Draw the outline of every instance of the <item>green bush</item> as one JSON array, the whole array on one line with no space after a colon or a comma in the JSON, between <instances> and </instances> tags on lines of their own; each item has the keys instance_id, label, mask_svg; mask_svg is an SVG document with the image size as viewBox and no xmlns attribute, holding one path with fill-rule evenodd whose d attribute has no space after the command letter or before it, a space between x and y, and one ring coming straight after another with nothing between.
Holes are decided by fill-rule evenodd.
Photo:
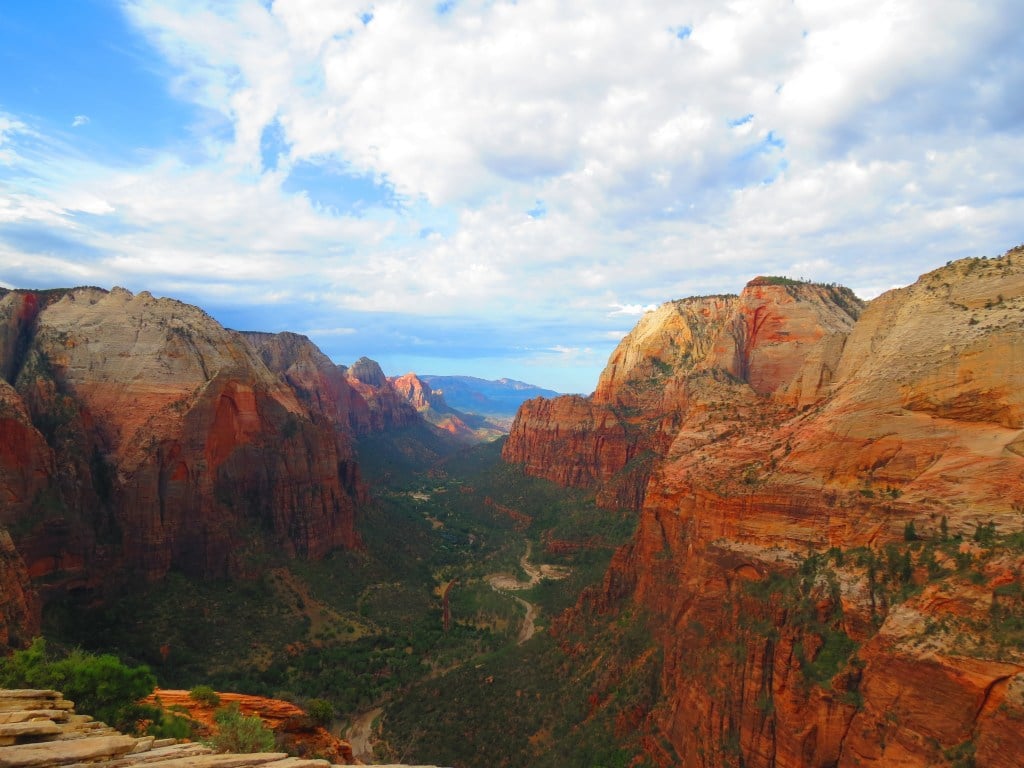
<instances>
[{"instance_id":1,"label":"green bush","mask_svg":"<svg viewBox=\"0 0 1024 768\"><path fill-rule=\"evenodd\" d=\"M9 687L49 688L60 691L73 702L79 713L88 714L120 730L132 731L136 729L138 721L150 717L155 708L138 705L138 701L152 693L157 681L147 666L129 667L111 654L95 655L76 650L61 659L55 659L48 655L44 638L37 638L29 648L0 661L0 686Z\"/></svg>"},{"instance_id":2,"label":"green bush","mask_svg":"<svg viewBox=\"0 0 1024 768\"><path fill-rule=\"evenodd\" d=\"M198 685L189 690L189 696L193 701L213 707L219 706L221 702L219 695L215 692L211 686L205 685Z\"/></svg>"},{"instance_id":3,"label":"green bush","mask_svg":"<svg viewBox=\"0 0 1024 768\"><path fill-rule=\"evenodd\" d=\"M168 710L154 708L154 713L146 730L146 734L160 738L189 739L193 738L193 721L182 715Z\"/></svg>"},{"instance_id":4,"label":"green bush","mask_svg":"<svg viewBox=\"0 0 1024 768\"><path fill-rule=\"evenodd\" d=\"M220 709L213 715L218 731L210 741L211 746L221 752L249 753L273 751L274 746L274 736L272 731L266 727L258 716L246 716L242 714L237 702Z\"/></svg>"},{"instance_id":5,"label":"green bush","mask_svg":"<svg viewBox=\"0 0 1024 768\"><path fill-rule=\"evenodd\" d=\"M306 706L306 712L312 719L316 723L325 727L330 725L334 717L334 707L330 702L324 699L315 698L309 700Z\"/></svg>"}]
</instances>

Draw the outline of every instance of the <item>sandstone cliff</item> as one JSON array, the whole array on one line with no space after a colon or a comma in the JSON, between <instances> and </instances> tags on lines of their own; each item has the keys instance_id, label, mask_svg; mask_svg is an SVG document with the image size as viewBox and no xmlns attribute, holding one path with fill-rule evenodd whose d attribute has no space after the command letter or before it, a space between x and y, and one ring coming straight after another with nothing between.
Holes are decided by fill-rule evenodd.
<instances>
[{"instance_id":1,"label":"sandstone cliff","mask_svg":"<svg viewBox=\"0 0 1024 768\"><path fill-rule=\"evenodd\" d=\"M188 691L157 688L143 703L155 705L180 713L199 724L198 737L206 738L216 732L215 712L221 707L237 705L242 715L259 717L263 724L274 733L276 746L295 756L315 756L335 764L349 765L357 764L349 743L331 734L322 726L315 723L305 711L296 705L282 700L236 693L216 693L219 703L215 705L192 698Z\"/></svg>"},{"instance_id":2,"label":"sandstone cliff","mask_svg":"<svg viewBox=\"0 0 1024 768\"><path fill-rule=\"evenodd\" d=\"M592 399L533 401L521 413L505 457L567 484L595 483L630 460L629 416L613 409L635 407L654 426L636 442L654 452L635 538L616 554L603 585L565 625L584 620L588 610L645 615L663 658L660 703L647 711L640 726L646 753L660 765L802 768L808 766L1021 765L1024 761L1024 737L1016 724L1024 715L1024 543L1024 465L1020 400L1024 393L1024 248L997 259L962 260L927 274L912 286L885 294L864 308L839 289L756 279L739 296L674 302L645 317L614 354ZM544 445L551 439L579 449L564 463Z\"/></svg>"},{"instance_id":3,"label":"sandstone cliff","mask_svg":"<svg viewBox=\"0 0 1024 768\"><path fill-rule=\"evenodd\" d=\"M0 655L12 649L21 647L39 632L38 602L21 557L16 550L9 534L5 529L0 528Z\"/></svg>"},{"instance_id":4,"label":"sandstone cliff","mask_svg":"<svg viewBox=\"0 0 1024 768\"><path fill-rule=\"evenodd\" d=\"M291 556L319 558L335 547L356 547L355 511L365 494L353 451L353 433L373 421L372 410L346 377L303 337L282 334L249 339L226 329L196 307L142 293L82 288L44 293L9 291L0 296L0 369L6 374L0 385L0 524L8 528L31 576L44 587L42 595L111 586L133 575L153 581L173 567L197 576L245 575L251 570L249 555L269 549Z\"/></svg>"},{"instance_id":5,"label":"sandstone cliff","mask_svg":"<svg viewBox=\"0 0 1024 768\"><path fill-rule=\"evenodd\" d=\"M682 426L714 408L718 381L728 390L730 382L738 382L755 394L772 395L785 386L825 347L849 333L863 305L848 289L769 278L751 280L739 296L702 297L668 302L645 315L614 351L591 397L565 396L552 400L534 399L522 405L503 453L505 461L524 464L528 472L576 487L597 487L601 502L639 510L654 459L665 455Z\"/></svg>"},{"instance_id":6,"label":"sandstone cliff","mask_svg":"<svg viewBox=\"0 0 1024 768\"><path fill-rule=\"evenodd\" d=\"M363 397L369 406L369 422L363 432L379 432L389 429L396 429L411 426L418 421L417 410L395 388L375 361L362 357L348 369L347 375L350 386Z\"/></svg>"},{"instance_id":7,"label":"sandstone cliff","mask_svg":"<svg viewBox=\"0 0 1024 768\"><path fill-rule=\"evenodd\" d=\"M463 413L449 406L441 392L433 390L429 384L412 372L388 380L399 395L412 405L424 420L447 433L462 443L471 443L486 440L493 440L505 432L501 426L490 419L477 415Z\"/></svg>"}]
</instances>

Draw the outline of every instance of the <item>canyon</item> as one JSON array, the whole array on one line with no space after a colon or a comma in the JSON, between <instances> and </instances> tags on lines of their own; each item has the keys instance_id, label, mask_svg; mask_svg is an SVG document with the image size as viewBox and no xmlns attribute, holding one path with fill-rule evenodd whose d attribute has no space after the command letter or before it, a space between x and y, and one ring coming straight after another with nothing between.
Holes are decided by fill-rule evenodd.
<instances>
[{"instance_id":1,"label":"canyon","mask_svg":"<svg viewBox=\"0 0 1024 768\"><path fill-rule=\"evenodd\" d=\"M842 288L758 277L738 295L672 301L647 314L614 352L592 396L529 401L520 411L502 455L531 473L567 485L595 488L602 503L627 508L638 516L637 534L616 554L600 588L589 592L561 623L564 642L595 615L643 617L661 657L659 700L637 717L644 756L658 765L763 767L846 766L1020 765L1024 760L1024 655L1021 643L1024 501L1023 462L1024 248L998 258L959 260L864 304Z\"/></svg>"},{"instance_id":2,"label":"canyon","mask_svg":"<svg viewBox=\"0 0 1024 768\"><path fill-rule=\"evenodd\" d=\"M408 439L426 433L452 451L499 431L500 423L452 409L427 376L388 377L372 359L337 366L303 335L231 331L194 306L121 290L4 291L0 300L0 648L21 647L39 632L45 607L67 599L90 609L136 583L140 591L181 575L203 583L259 583L287 620L310 625L278 649L251 642L252 667L261 674L336 676L332 691L351 703L345 716L381 711L397 723L404 715L388 707L424 681L503 690L517 711L492 713L519 749L552 755L554 726L528 719L527 691L586 704L559 733L583 732L606 717L626 764L693 767L1015 766L1024 762L1024 319L1024 247L998 258L957 260L866 303L844 287L761 276L738 294L672 300L645 314L613 352L592 395L539 396L522 403L503 444L463 454L459 471ZM422 712L462 728L461 703L425 686L421 709L408 709L410 741ZM386 699L364 699L327 659L360 662ZM458 581L452 638L429 590ZM551 594L597 563L596 581L567 600ZM560 485L564 499L516 475ZM402 474L416 459L422 473L415 482ZM394 738L390 754L402 756L410 745ZM321 563L321 570L284 568L287 563ZM543 609L545 632L527 629ZM516 658L527 664L502 678Z\"/></svg>"},{"instance_id":3,"label":"canyon","mask_svg":"<svg viewBox=\"0 0 1024 768\"><path fill-rule=\"evenodd\" d=\"M290 333L240 333L226 329L200 309L172 300L119 289L80 288L48 291L4 291L0 297L0 572L2 583L0 645L17 648L38 632L41 606L54 597L74 595L84 603L102 601L107 593L132 582L155 583L172 570L200 578L253 578L262 552L272 552L295 558L319 559L333 550L359 548L356 511L369 500L354 446L358 438L424 423L413 404L385 377L378 364L363 357L348 368L334 364L304 336Z\"/></svg>"}]
</instances>

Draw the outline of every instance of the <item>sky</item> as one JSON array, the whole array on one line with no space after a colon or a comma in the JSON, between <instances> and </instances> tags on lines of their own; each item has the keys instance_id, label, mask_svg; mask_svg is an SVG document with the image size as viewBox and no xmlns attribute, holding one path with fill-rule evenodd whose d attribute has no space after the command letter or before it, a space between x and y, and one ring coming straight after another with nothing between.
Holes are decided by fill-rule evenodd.
<instances>
[{"instance_id":1,"label":"sky","mask_svg":"<svg viewBox=\"0 0 1024 768\"><path fill-rule=\"evenodd\" d=\"M650 1L410 0L19 0L0 4L0 285L7 287L119 286L196 303L229 328L305 333L339 364L369 355L387 371L516 378L563 392L591 392L611 350L647 308L690 295L737 292L755 275L772 274L845 284L866 300L957 257L998 255L1024 241L1024 6L1019 0L698 0Z\"/></svg>"}]
</instances>

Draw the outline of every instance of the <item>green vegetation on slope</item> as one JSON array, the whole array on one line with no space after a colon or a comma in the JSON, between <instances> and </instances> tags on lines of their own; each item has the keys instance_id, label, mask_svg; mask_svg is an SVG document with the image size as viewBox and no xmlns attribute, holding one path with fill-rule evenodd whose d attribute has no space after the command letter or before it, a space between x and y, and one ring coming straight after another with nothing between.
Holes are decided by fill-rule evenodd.
<instances>
[{"instance_id":1,"label":"green vegetation on slope","mask_svg":"<svg viewBox=\"0 0 1024 768\"><path fill-rule=\"evenodd\" d=\"M631 535L635 517L596 508L591 495L525 476L520 468L500 462L500 441L445 455L443 445L413 428L390 441L376 437L360 442L360 460L374 481L374 502L360 513L358 528L364 549L335 552L319 562L267 558L251 563L251 580L199 582L178 573L133 592L114 596L101 609L79 605L72 598L50 606L44 618L46 632L62 641L148 663L163 687L206 686L308 702L315 699L342 720L382 705L397 706L451 686L471 687L480 669L490 669L544 694L529 703L511 731L507 712L495 706L478 714L492 727L528 741L533 720L556 717L547 698L564 699L566 685L582 696L581 680L566 673L552 677L548 649L556 647L543 631L558 613L575 602L584 587L599 582L613 551ZM535 586L510 593L495 591L488 578L500 573L528 582L520 561L529 546L531 569L547 563L568 570L566 579L541 579ZM516 645L525 610L517 597L535 604L538 635L522 646ZM387 743L415 747L407 732L391 729L404 721L387 716L383 736ZM593 750L611 748L614 734L603 726L587 737ZM450 626L445 632L442 595L449 585ZM559 651L565 671L577 662ZM415 749L420 759L431 762L441 759ZM490 757L503 760L501 748L495 745Z\"/></svg>"},{"instance_id":2,"label":"green vegetation on slope","mask_svg":"<svg viewBox=\"0 0 1024 768\"><path fill-rule=\"evenodd\" d=\"M133 732L143 729L155 736L181 738L191 736L189 721L159 707L143 705L138 702L153 691L157 680L146 666L128 666L112 654L94 655L77 649L67 652L51 647L41 638L37 638L28 649L14 652L10 657L0 659L0 688L29 688L58 690L75 703L78 712L89 715L125 732Z\"/></svg>"},{"instance_id":3,"label":"green vegetation on slope","mask_svg":"<svg viewBox=\"0 0 1024 768\"><path fill-rule=\"evenodd\" d=\"M660 661L642 618L625 614L617 619L590 616L585 631L560 633L559 643L547 635L539 635L523 646L510 646L455 670L440 680L425 680L388 706L385 715L386 745L378 750L380 758L411 761L430 761L457 766L577 766L600 767L627 766L639 752L637 726L658 698Z\"/></svg>"}]
</instances>

